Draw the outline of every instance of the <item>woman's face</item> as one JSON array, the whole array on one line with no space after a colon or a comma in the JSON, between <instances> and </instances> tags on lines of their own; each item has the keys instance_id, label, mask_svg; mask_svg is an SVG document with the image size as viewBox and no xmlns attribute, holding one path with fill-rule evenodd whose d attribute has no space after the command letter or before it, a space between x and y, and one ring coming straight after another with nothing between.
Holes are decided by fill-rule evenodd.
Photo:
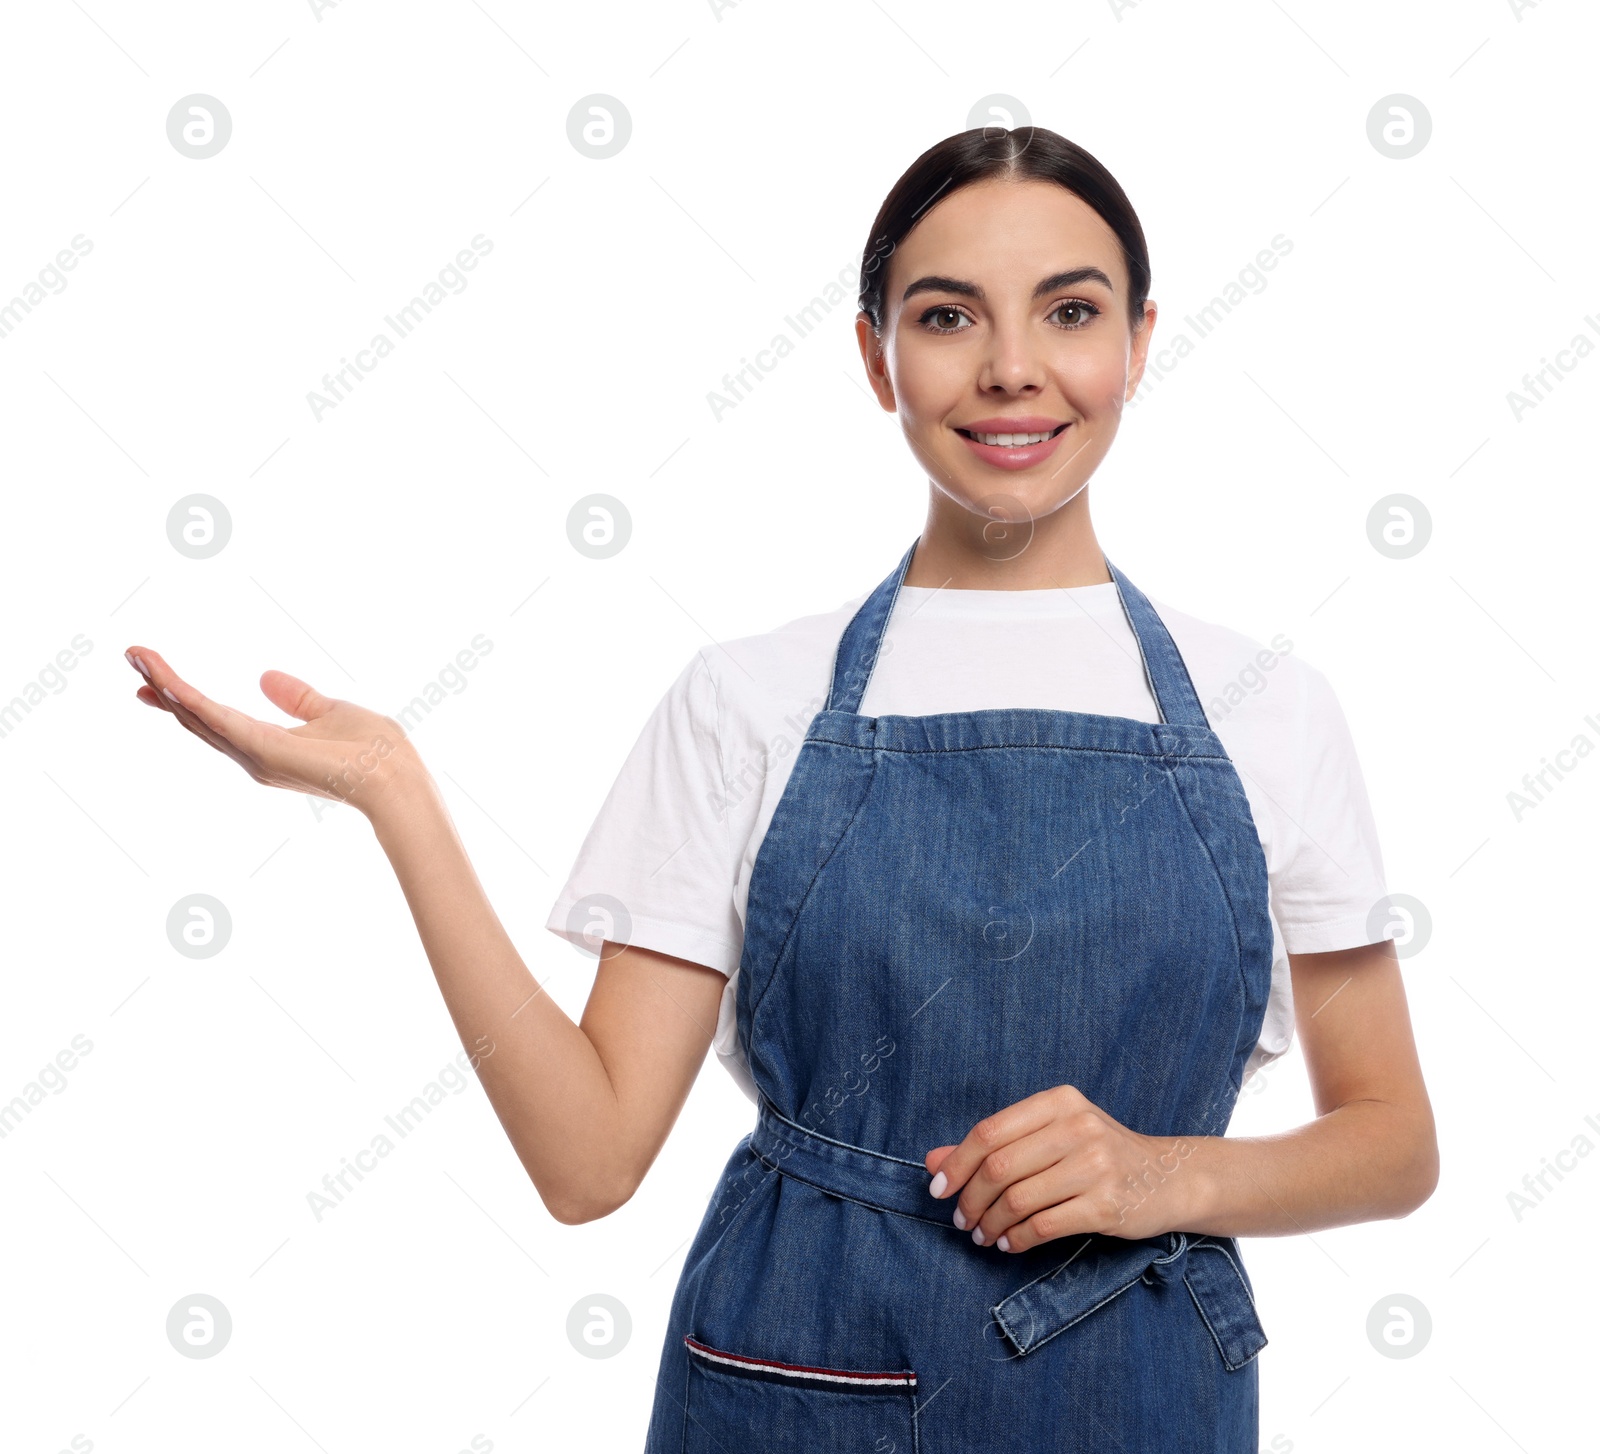
<instances>
[{"instance_id":1,"label":"woman's face","mask_svg":"<svg viewBox=\"0 0 1600 1454\"><path fill-rule=\"evenodd\" d=\"M1127 274L1116 235L1088 204L1056 183L990 180L963 187L935 204L887 258L881 335L858 313L857 333L872 385L886 411L898 412L908 443L935 487L982 516L1037 520L1061 507L1085 486L1115 437L1124 402L1137 390L1157 309L1147 302L1140 331L1129 329Z\"/></svg>"}]
</instances>

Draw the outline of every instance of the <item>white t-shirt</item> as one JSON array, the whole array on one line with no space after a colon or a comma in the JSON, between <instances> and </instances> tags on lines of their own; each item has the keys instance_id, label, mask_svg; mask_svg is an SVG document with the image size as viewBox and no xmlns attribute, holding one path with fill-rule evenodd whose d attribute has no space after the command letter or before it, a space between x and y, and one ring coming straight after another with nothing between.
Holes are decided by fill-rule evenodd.
<instances>
[{"instance_id":1,"label":"white t-shirt","mask_svg":"<svg viewBox=\"0 0 1600 1454\"><path fill-rule=\"evenodd\" d=\"M753 1101L756 1095L736 1034L735 995L750 872L811 718L826 701L835 646L867 590L835 609L697 651L648 718L584 841L545 927L580 946L586 911L572 912L588 895L608 894L628 910L627 942L712 967L727 976L714 1043L718 1056ZM1369 933L1369 913L1386 892L1379 842L1353 742L1333 689L1280 632L1269 647L1151 600L1185 661L1209 721L1240 774L1268 867L1274 950L1271 991L1259 1040L1245 1067L1246 1076L1287 1051L1295 1029L1287 955L1355 947L1404 932L1398 923ZM1114 582L1081 587L1005 591L902 586L859 711L867 715L918 715L1001 707L1038 707L1159 721Z\"/></svg>"}]
</instances>

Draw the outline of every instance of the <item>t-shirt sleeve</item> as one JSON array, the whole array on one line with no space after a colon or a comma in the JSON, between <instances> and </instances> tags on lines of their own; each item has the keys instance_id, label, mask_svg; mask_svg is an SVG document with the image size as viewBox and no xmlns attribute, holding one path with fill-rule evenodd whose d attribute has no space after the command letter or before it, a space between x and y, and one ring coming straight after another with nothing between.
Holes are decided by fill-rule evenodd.
<instances>
[{"instance_id":1,"label":"t-shirt sleeve","mask_svg":"<svg viewBox=\"0 0 1600 1454\"><path fill-rule=\"evenodd\" d=\"M545 927L582 948L586 925L590 933L678 957L730 974L739 966L743 932L734 905L734 874L720 738L716 684L702 653L696 652L651 713L593 821Z\"/></svg>"},{"instance_id":2,"label":"t-shirt sleeve","mask_svg":"<svg viewBox=\"0 0 1600 1454\"><path fill-rule=\"evenodd\" d=\"M1290 848L1272 886L1274 908L1288 953L1313 953L1353 948L1399 936L1405 929L1391 914L1373 912L1386 895L1385 869L1371 805L1350 728L1331 684L1321 672L1304 663L1304 686L1298 731L1296 789L1291 810Z\"/></svg>"}]
</instances>

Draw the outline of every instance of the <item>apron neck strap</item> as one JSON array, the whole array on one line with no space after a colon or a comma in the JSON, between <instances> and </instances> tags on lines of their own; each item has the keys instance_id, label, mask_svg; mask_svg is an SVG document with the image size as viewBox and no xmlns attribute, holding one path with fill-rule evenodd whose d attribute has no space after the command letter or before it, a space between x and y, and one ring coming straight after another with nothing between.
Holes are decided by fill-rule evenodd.
<instances>
[{"instance_id":1,"label":"apron neck strap","mask_svg":"<svg viewBox=\"0 0 1600 1454\"><path fill-rule=\"evenodd\" d=\"M870 593L852 617L841 636L835 651L830 691L825 710L856 713L877 660L883 635L905 575L920 539L919 535L891 573Z\"/></svg>"},{"instance_id":2,"label":"apron neck strap","mask_svg":"<svg viewBox=\"0 0 1600 1454\"><path fill-rule=\"evenodd\" d=\"M1183 660L1168 631L1146 596L1107 559L1105 563L1117 588L1120 602L1141 653L1146 679L1164 723L1205 727L1209 726ZM919 534L892 572L870 593L849 621L836 647L826 710L857 713L879 655L883 636L920 538Z\"/></svg>"},{"instance_id":3,"label":"apron neck strap","mask_svg":"<svg viewBox=\"0 0 1600 1454\"><path fill-rule=\"evenodd\" d=\"M1107 559L1105 563L1117 587L1120 601L1141 652L1147 681L1164 723L1209 728L1208 722L1183 659L1166 627L1144 593Z\"/></svg>"}]
</instances>

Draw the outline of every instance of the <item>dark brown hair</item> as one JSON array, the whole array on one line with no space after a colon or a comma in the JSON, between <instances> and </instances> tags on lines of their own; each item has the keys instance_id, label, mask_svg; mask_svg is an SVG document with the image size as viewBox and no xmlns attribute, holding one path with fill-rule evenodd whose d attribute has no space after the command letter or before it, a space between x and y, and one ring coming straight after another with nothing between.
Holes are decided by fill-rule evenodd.
<instances>
[{"instance_id":1,"label":"dark brown hair","mask_svg":"<svg viewBox=\"0 0 1600 1454\"><path fill-rule=\"evenodd\" d=\"M881 205L862 256L859 304L876 329L881 329L888 258L929 208L961 187L992 178L1054 182L1078 196L1104 220L1119 240L1129 281L1128 322L1135 331L1141 326L1151 275L1146 241L1138 217L1118 182L1094 156L1061 135L1039 126L1012 128L989 127L964 131L942 140L919 156L896 182Z\"/></svg>"}]
</instances>

